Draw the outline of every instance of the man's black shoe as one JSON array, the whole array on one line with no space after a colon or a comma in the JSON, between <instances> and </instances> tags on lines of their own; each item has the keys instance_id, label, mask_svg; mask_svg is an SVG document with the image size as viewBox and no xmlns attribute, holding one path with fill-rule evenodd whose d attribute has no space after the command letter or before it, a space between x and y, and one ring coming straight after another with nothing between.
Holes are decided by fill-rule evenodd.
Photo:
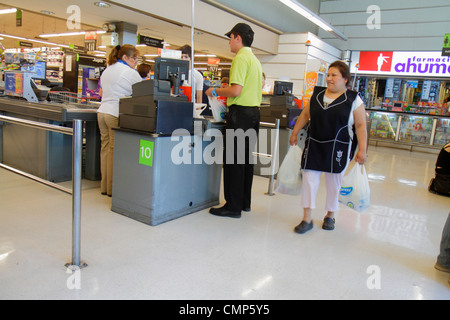
<instances>
[{"instance_id":1,"label":"man's black shoe","mask_svg":"<svg viewBox=\"0 0 450 320\"><path fill-rule=\"evenodd\" d=\"M221 208L211 208L209 211L209 213L213 214L213 215L225 217L237 218L241 218L241 212L230 211L224 207L219 207Z\"/></svg>"}]
</instances>

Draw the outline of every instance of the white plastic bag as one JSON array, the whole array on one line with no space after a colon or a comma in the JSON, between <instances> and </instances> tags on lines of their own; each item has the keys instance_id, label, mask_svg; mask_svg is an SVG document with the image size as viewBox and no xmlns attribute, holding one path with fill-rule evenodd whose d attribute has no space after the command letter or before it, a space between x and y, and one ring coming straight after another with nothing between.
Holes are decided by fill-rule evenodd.
<instances>
[{"instance_id":1,"label":"white plastic bag","mask_svg":"<svg viewBox=\"0 0 450 320\"><path fill-rule=\"evenodd\" d=\"M216 98L218 97L208 97L210 107L211 107L213 117L215 122L224 122L225 120L225 115L227 111L227 106L223 104L224 103Z\"/></svg>"},{"instance_id":2,"label":"white plastic bag","mask_svg":"<svg viewBox=\"0 0 450 320\"><path fill-rule=\"evenodd\" d=\"M277 179L275 185L275 192L290 195L299 195L301 191L302 180L301 175L301 162L302 152L301 148L297 145L290 147L280 167L277 175Z\"/></svg>"},{"instance_id":3,"label":"white plastic bag","mask_svg":"<svg viewBox=\"0 0 450 320\"><path fill-rule=\"evenodd\" d=\"M343 179L342 184L340 191L339 197L339 201L349 207L354 209L359 212L362 212L370 206L370 189L368 179L364 165L360 165L359 163L355 163L354 167L350 171Z\"/></svg>"}]
</instances>

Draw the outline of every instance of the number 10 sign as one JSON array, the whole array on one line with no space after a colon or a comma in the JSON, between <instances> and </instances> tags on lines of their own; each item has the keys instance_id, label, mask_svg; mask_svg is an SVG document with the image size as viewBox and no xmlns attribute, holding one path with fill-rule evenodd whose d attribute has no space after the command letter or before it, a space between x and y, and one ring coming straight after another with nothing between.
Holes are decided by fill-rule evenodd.
<instances>
[{"instance_id":1,"label":"number 10 sign","mask_svg":"<svg viewBox=\"0 0 450 320\"><path fill-rule=\"evenodd\" d=\"M151 166L152 166L153 153L153 149L154 143L153 141L141 140L140 139L139 158L139 163L144 165Z\"/></svg>"}]
</instances>

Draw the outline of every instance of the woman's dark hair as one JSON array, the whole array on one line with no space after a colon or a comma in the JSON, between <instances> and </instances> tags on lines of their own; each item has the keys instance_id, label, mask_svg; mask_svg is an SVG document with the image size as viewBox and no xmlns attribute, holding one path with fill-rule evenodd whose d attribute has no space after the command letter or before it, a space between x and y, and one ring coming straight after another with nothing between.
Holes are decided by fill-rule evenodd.
<instances>
[{"instance_id":1,"label":"woman's dark hair","mask_svg":"<svg viewBox=\"0 0 450 320\"><path fill-rule=\"evenodd\" d=\"M151 65L146 63L143 63L137 66L137 70L141 77L145 78L151 70Z\"/></svg>"},{"instance_id":2,"label":"woman's dark hair","mask_svg":"<svg viewBox=\"0 0 450 320\"><path fill-rule=\"evenodd\" d=\"M346 83L348 84L351 78L350 70L348 65L347 64L343 62L338 60L339 61L336 61L331 64L330 65L328 69L332 68L333 67L338 69L344 79L348 80L347 81Z\"/></svg>"},{"instance_id":3,"label":"woman's dark hair","mask_svg":"<svg viewBox=\"0 0 450 320\"><path fill-rule=\"evenodd\" d=\"M125 55L130 58L134 57L138 57L139 53L135 46L128 44L126 44L122 46L119 45L113 48L108 57L108 59L107 64L110 65L114 64Z\"/></svg>"}]
</instances>

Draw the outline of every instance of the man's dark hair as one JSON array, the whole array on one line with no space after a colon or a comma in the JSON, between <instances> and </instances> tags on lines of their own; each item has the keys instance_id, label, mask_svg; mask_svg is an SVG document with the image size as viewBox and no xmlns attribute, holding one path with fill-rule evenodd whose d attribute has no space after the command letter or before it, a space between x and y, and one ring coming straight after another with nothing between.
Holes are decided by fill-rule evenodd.
<instances>
[{"instance_id":1,"label":"man's dark hair","mask_svg":"<svg viewBox=\"0 0 450 320\"><path fill-rule=\"evenodd\" d=\"M179 50L183 53L181 54L187 54L192 61L192 57L191 54L192 50L191 46L190 46L186 44L187 45L182 46Z\"/></svg>"},{"instance_id":2,"label":"man's dark hair","mask_svg":"<svg viewBox=\"0 0 450 320\"><path fill-rule=\"evenodd\" d=\"M236 38L237 35L241 36L243 45L249 48L252 44L254 39L254 32L249 25L248 25L244 23L239 23L234 26L232 30L225 35L229 37L232 33Z\"/></svg>"}]
</instances>

